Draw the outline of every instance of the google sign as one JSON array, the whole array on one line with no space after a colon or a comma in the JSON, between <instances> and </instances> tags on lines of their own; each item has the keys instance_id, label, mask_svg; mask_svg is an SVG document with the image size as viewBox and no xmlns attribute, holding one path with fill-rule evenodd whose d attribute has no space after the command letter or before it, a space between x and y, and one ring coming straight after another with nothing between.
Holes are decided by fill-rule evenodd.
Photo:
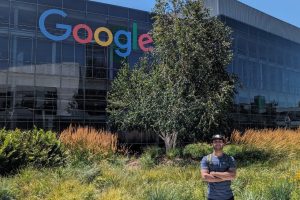
<instances>
[{"instance_id":1,"label":"google sign","mask_svg":"<svg viewBox=\"0 0 300 200\"><path fill-rule=\"evenodd\" d=\"M79 24L73 27L73 30L71 25L61 24L56 24L56 29L61 29L65 31L63 35L54 35L48 32L45 26L45 22L48 16L53 15L59 15L63 17L67 17L67 15L64 11L57 9L51 9L46 11L40 16L39 21L39 26L42 33L48 38L54 41L61 41L67 39L72 33L74 38L78 43L85 44L92 42L93 38L97 44L104 47L108 47L114 41L115 45L119 48L115 50L116 54L122 57L126 57L130 55L132 48L135 50L137 49L137 41L139 46L142 51L147 52L153 50L153 47L149 46L153 43L153 40L149 34L143 34L138 37L137 34L137 24L133 22L133 33L123 30L118 30L113 37L112 31L105 27L100 27L96 29L94 33L88 25L84 24ZM85 30L87 34L86 38L80 38L78 33L81 29ZM108 36L106 40L100 40L100 33L104 33ZM122 43L120 39L122 36L126 38L126 42Z\"/></svg>"}]
</instances>

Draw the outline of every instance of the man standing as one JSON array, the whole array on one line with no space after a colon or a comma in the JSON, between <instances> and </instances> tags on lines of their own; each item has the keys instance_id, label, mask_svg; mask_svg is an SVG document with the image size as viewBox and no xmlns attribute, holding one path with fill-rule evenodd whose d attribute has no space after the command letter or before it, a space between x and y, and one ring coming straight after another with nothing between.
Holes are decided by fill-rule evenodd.
<instances>
[{"instance_id":1,"label":"man standing","mask_svg":"<svg viewBox=\"0 0 300 200\"><path fill-rule=\"evenodd\" d=\"M203 157L201 164L201 173L202 179L208 183L208 200L233 200L234 198L233 193L231 189L231 182L236 176L236 164L234 158L230 156L223 153L223 148L225 144L225 136L217 134L212 137L213 153Z\"/></svg>"}]
</instances>

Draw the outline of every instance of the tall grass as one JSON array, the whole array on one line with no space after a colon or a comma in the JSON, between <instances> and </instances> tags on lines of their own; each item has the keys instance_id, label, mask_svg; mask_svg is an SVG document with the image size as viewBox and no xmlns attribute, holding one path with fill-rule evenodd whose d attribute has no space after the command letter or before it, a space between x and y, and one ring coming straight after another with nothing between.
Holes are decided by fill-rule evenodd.
<instances>
[{"instance_id":1,"label":"tall grass","mask_svg":"<svg viewBox=\"0 0 300 200\"><path fill-rule=\"evenodd\" d=\"M235 130L232 135L231 138L232 143L239 144L243 144L250 145L257 148L278 153L287 156L295 158L295 155L299 157L300 149L300 129L293 130L289 130L280 128L274 130L272 129L255 130L251 129L247 130L242 134L241 132Z\"/></svg>"},{"instance_id":2,"label":"tall grass","mask_svg":"<svg viewBox=\"0 0 300 200\"><path fill-rule=\"evenodd\" d=\"M80 127L76 128L71 126L70 127L66 129L62 132L60 136L60 140L65 144L65 146L72 150L81 151L79 150L85 151L87 150L94 154L100 154L98 153L105 154L112 153L116 152L118 139L117 135L105 130L97 130L93 128L89 127Z\"/></svg>"}]
</instances>

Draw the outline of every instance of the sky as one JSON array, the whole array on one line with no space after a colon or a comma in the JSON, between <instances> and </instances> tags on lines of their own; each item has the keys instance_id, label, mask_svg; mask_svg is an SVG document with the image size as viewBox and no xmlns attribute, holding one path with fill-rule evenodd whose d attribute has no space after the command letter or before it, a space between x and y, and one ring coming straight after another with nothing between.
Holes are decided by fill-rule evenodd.
<instances>
[{"instance_id":1,"label":"sky","mask_svg":"<svg viewBox=\"0 0 300 200\"><path fill-rule=\"evenodd\" d=\"M239 0L239 1L266 13L279 19L285 21L298 27L300 27L300 1L298 0ZM155 0L95 0L93 1L97 1L116 5L133 8L141 10L150 11L151 11L154 6L155 2Z\"/></svg>"}]
</instances>

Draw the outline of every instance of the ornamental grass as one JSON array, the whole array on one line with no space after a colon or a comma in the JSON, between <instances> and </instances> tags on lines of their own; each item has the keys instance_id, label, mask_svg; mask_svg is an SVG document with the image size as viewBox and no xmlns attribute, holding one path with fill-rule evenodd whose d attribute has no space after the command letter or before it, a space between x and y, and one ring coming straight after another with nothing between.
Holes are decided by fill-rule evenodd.
<instances>
[{"instance_id":1,"label":"ornamental grass","mask_svg":"<svg viewBox=\"0 0 300 200\"><path fill-rule=\"evenodd\" d=\"M233 133L231 137L231 142L235 144L243 144L251 146L257 148L265 150L273 151L274 152L279 153L283 156L288 156L292 158L300 157L300 128L294 130L279 128L277 129L267 129L259 130L249 129L242 133L236 130Z\"/></svg>"},{"instance_id":2,"label":"ornamental grass","mask_svg":"<svg viewBox=\"0 0 300 200\"><path fill-rule=\"evenodd\" d=\"M60 139L65 145L65 146L72 150L80 151L80 150L84 151L88 151L94 154L102 153L101 154L115 153L117 149L117 145L118 139L117 135L108 131L102 130L96 130L95 128L89 127L75 127L71 126L61 132Z\"/></svg>"}]
</instances>

